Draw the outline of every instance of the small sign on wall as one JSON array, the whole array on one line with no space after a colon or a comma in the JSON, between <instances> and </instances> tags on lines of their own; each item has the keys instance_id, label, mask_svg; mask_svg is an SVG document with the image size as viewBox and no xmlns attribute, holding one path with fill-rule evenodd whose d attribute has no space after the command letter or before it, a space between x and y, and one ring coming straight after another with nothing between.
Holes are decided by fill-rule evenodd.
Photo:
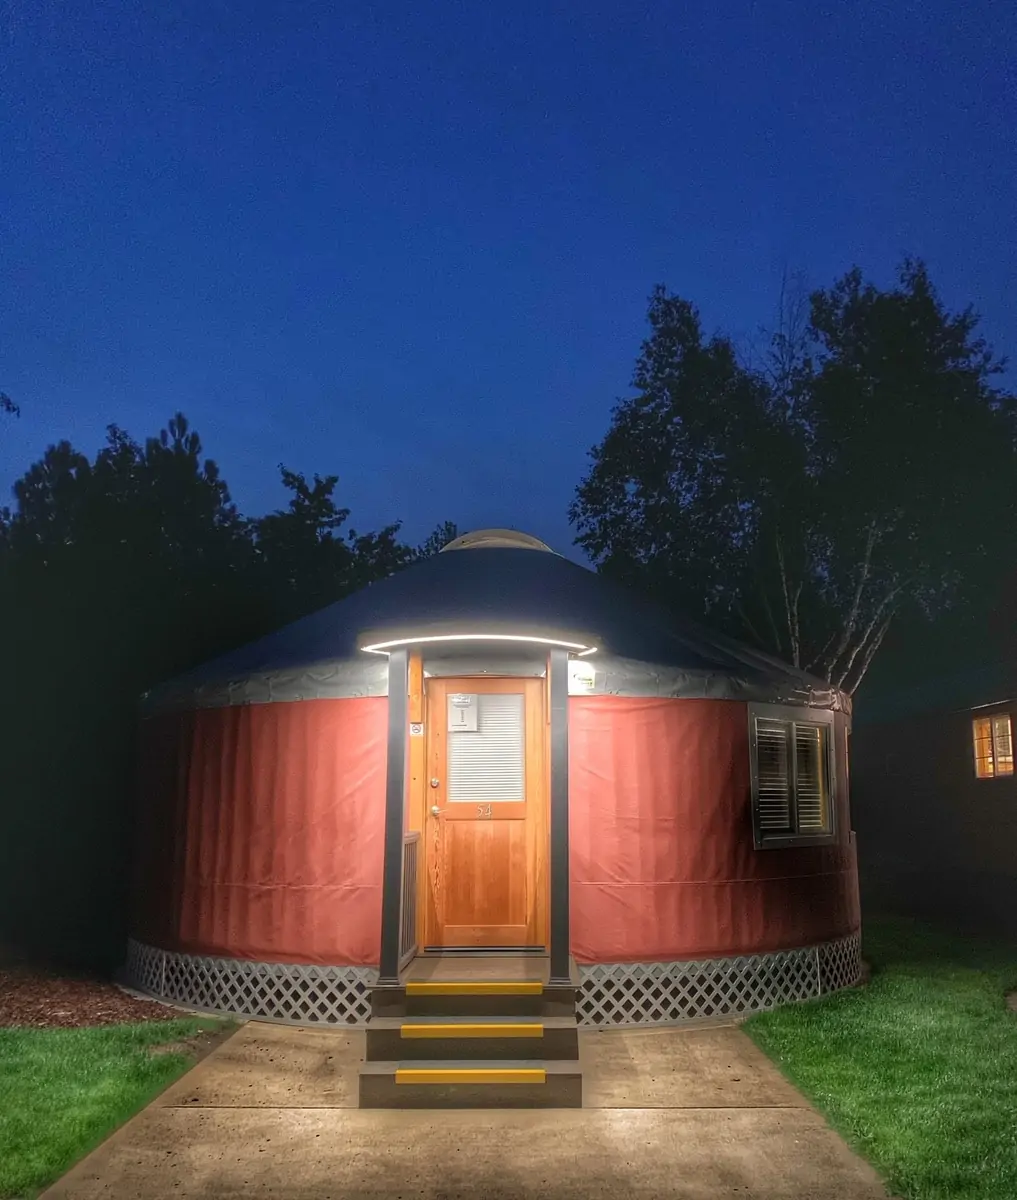
<instances>
[{"instance_id":1,"label":"small sign on wall","mask_svg":"<svg viewBox=\"0 0 1017 1200\"><path fill-rule=\"evenodd\" d=\"M594 690L596 673L593 665L585 661L572 659L568 665L570 686L574 687L578 690Z\"/></svg>"},{"instance_id":2,"label":"small sign on wall","mask_svg":"<svg viewBox=\"0 0 1017 1200\"><path fill-rule=\"evenodd\" d=\"M423 723L411 723L409 728L411 737L423 737L424 728Z\"/></svg>"},{"instance_id":3,"label":"small sign on wall","mask_svg":"<svg viewBox=\"0 0 1017 1200\"><path fill-rule=\"evenodd\" d=\"M478 732L478 713L477 694L454 693L448 696L448 732Z\"/></svg>"}]
</instances>

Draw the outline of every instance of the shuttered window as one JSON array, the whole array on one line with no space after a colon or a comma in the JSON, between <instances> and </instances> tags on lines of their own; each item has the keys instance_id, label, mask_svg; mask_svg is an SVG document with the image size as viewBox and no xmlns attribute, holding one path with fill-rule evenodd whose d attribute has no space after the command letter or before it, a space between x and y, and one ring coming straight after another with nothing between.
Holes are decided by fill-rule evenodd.
<instances>
[{"instance_id":1,"label":"shuttered window","mask_svg":"<svg viewBox=\"0 0 1017 1200\"><path fill-rule=\"evenodd\" d=\"M754 833L757 847L826 840L833 836L833 802L832 725L829 720L809 719L816 714L804 713L791 715L761 706L751 706L752 801Z\"/></svg>"},{"instance_id":2,"label":"shuttered window","mask_svg":"<svg viewBox=\"0 0 1017 1200\"><path fill-rule=\"evenodd\" d=\"M1014 775L1014 760L1011 721L1009 714L1004 713L982 718L976 718L973 722L975 769L977 778L991 778Z\"/></svg>"},{"instance_id":3,"label":"shuttered window","mask_svg":"<svg viewBox=\"0 0 1017 1200\"><path fill-rule=\"evenodd\" d=\"M499 694L480 694L470 698L477 704L476 729L450 729L447 742L448 802L509 802L525 800L525 696L521 693Z\"/></svg>"},{"instance_id":4,"label":"shuttered window","mask_svg":"<svg viewBox=\"0 0 1017 1200\"><path fill-rule=\"evenodd\" d=\"M787 732L783 722L773 720L759 719L756 724L757 786L756 794L757 824L764 833L784 833L793 831L791 779Z\"/></svg>"}]
</instances>

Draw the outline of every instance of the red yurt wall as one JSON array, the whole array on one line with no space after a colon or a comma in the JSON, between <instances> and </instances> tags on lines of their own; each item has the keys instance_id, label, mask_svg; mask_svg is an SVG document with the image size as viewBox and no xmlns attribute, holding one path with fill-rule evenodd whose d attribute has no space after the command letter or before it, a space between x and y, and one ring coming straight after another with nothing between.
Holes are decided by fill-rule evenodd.
<instances>
[{"instance_id":1,"label":"red yurt wall","mask_svg":"<svg viewBox=\"0 0 1017 1200\"><path fill-rule=\"evenodd\" d=\"M158 715L143 722L140 803L132 937L165 950L290 963L377 965L379 954L388 700L373 697L234 706ZM747 706L735 701L573 696L569 703L572 951L579 962L666 961L761 952L809 945L855 933L860 925L855 856L850 830L844 721L835 728L838 771L836 845L755 851L752 843Z\"/></svg>"},{"instance_id":2,"label":"red yurt wall","mask_svg":"<svg viewBox=\"0 0 1017 1200\"><path fill-rule=\"evenodd\" d=\"M855 853L850 834L844 725L839 717L835 731L838 784L837 844L756 851L753 845L747 708L737 701L572 696L569 706L572 951L579 962L666 961L762 952L809 945L854 933L860 926Z\"/></svg>"},{"instance_id":3,"label":"red yurt wall","mask_svg":"<svg viewBox=\"0 0 1017 1200\"><path fill-rule=\"evenodd\" d=\"M387 699L373 697L306 701L213 708L155 716L143 722L140 806L132 936L165 950L294 963L374 965L379 956L387 721Z\"/></svg>"}]
</instances>

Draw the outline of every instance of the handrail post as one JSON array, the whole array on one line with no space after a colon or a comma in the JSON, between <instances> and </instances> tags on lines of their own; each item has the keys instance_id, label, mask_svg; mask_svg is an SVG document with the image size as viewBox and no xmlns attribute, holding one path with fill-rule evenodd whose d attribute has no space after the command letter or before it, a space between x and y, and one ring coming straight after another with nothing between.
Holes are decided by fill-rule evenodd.
<instances>
[{"instance_id":1,"label":"handrail post","mask_svg":"<svg viewBox=\"0 0 1017 1200\"><path fill-rule=\"evenodd\" d=\"M388 727L387 766L380 959L378 983L382 985L399 985L404 814L406 777L408 694L408 651L403 648L391 651L388 662Z\"/></svg>"},{"instance_id":2,"label":"handrail post","mask_svg":"<svg viewBox=\"0 0 1017 1200\"><path fill-rule=\"evenodd\" d=\"M552 648L549 655L550 745L550 910L549 984L556 985L571 984L570 935L569 773L568 716L568 655L565 649Z\"/></svg>"}]
</instances>

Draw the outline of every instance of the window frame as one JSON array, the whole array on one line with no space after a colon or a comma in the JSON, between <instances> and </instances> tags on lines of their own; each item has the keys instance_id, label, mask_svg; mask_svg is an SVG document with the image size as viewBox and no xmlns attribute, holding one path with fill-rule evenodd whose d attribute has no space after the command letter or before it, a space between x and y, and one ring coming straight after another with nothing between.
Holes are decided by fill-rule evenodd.
<instances>
[{"instance_id":1,"label":"window frame","mask_svg":"<svg viewBox=\"0 0 1017 1200\"><path fill-rule=\"evenodd\" d=\"M838 837L837 804L837 755L835 746L837 729L834 711L801 707L750 702L748 709L750 776L750 803L754 848L759 850L826 845L836 842ZM826 751L824 764L829 808L829 829L823 832L766 834L760 828L758 799L759 791L759 772L757 722L760 718L802 725L826 727ZM792 778L790 785L793 814L796 824L798 817L797 789Z\"/></svg>"},{"instance_id":2,"label":"window frame","mask_svg":"<svg viewBox=\"0 0 1017 1200\"><path fill-rule=\"evenodd\" d=\"M1013 781L1017 778L1017 765L1014 761L1014 743L1013 718L1009 708L986 706L986 710L972 710L970 717L970 743L972 758L973 775L977 782L998 781L1002 780ZM1006 718L1008 727L1008 736L1011 752L1010 757L1010 771L999 771L994 722L1000 718ZM980 722L988 722L989 726L988 742L992 772L985 774L980 774L979 767L977 727Z\"/></svg>"}]
</instances>

